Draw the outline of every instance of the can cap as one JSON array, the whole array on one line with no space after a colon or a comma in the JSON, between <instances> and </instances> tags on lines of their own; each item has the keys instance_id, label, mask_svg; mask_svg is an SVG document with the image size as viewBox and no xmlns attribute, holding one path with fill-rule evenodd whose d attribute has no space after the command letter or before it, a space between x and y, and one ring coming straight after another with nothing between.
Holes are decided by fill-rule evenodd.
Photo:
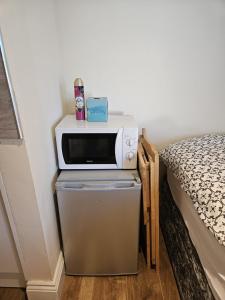
<instances>
[{"instance_id":1,"label":"can cap","mask_svg":"<svg viewBox=\"0 0 225 300\"><path fill-rule=\"evenodd\" d=\"M74 85L77 86L83 86L83 82L81 78L76 78L74 82Z\"/></svg>"}]
</instances>

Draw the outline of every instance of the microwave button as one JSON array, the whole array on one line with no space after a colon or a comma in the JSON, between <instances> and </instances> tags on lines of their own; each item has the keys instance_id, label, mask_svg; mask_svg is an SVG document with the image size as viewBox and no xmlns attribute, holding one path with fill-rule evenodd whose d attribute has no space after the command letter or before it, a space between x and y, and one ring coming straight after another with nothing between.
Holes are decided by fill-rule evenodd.
<instances>
[{"instance_id":1,"label":"microwave button","mask_svg":"<svg viewBox=\"0 0 225 300\"><path fill-rule=\"evenodd\" d=\"M128 139L127 138L126 143L128 146L132 146L134 143L135 142L134 139Z\"/></svg>"},{"instance_id":2,"label":"microwave button","mask_svg":"<svg viewBox=\"0 0 225 300\"><path fill-rule=\"evenodd\" d=\"M134 152L128 152L126 155L126 157L128 160L132 160L134 157Z\"/></svg>"}]
</instances>

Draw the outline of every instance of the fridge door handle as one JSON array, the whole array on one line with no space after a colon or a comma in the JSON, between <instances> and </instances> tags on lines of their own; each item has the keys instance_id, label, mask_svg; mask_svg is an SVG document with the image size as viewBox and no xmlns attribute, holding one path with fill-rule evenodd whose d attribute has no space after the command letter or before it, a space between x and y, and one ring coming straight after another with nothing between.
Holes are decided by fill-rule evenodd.
<instances>
[{"instance_id":1,"label":"fridge door handle","mask_svg":"<svg viewBox=\"0 0 225 300\"><path fill-rule=\"evenodd\" d=\"M84 184L84 188L86 189L95 190L102 190L123 189L129 188L129 189L134 187L136 185L132 182L128 183L116 183L100 184Z\"/></svg>"},{"instance_id":2,"label":"fridge door handle","mask_svg":"<svg viewBox=\"0 0 225 300\"><path fill-rule=\"evenodd\" d=\"M117 183L109 183L105 184L97 183L92 184L88 183L76 183L78 184L70 183L72 184L58 183L56 186L57 190L64 191L85 190L96 190L100 191L107 190L113 190L130 189L134 189L139 185L135 182L130 182L124 183L115 182Z\"/></svg>"},{"instance_id":3,"label":"fridge door handle","mask_svg":"<svg viewBox=\"0 0 225 300\"><path fill-rule=\"evenodd\" d=\"M61 190L59 191L66 190L64 191L69 190L82 190L83 188L83 184L78 184L80 183L76 184L72 183L71 184L59 182L60 183L56 183L56 190Z\"/></svg>"}]
</instances>

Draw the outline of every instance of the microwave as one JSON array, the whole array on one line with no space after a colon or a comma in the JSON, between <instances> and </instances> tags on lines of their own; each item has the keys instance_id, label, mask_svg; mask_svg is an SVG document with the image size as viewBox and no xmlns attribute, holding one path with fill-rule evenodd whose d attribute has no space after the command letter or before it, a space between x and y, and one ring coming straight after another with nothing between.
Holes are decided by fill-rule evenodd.
<instances>
[{"instance_id":1,"label":"microwave","mask_svg":"<svg viewBox=\"0 0 225 300\"><path fill-rule=\"evenodd\" d=\"M58 159L59 168L62 169L136 169L137 165L138 130L138 127L133 117L126 115L109 115L108 122L92 122L76 120L74 115L66 115L57 126L55 130Z\"/></svg>"}]
</instances>

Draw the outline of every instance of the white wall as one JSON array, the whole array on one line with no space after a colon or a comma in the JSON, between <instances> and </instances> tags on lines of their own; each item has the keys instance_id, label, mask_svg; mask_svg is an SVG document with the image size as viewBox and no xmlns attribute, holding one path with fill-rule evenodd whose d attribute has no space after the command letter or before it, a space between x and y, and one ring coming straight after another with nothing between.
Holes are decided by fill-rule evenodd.
<instances>
[{"instance_id":1,"label":"white wall","mask_svg":"<svg viewBox=\"0 0 225 300\"><path fill-rule=\"evenodd\" d=\"M159 144L187 135L198 134L202 132L224 130L225 87L224 83L225 69L225 3L219 0L143 1L122 0L108 1L99 0L93 1L31 0L1 0L0 5L0 22L13 85L15 92L25 139L25 143L20 146L0 146L0 167L10 202L14 209L16 224L26 254L26 265L30 265L26 279L47 279L52 278L59 253L59 247L52 193L52 184L57 169L52 136L52 130L62 113L60 97L61 92L64 102L64 112L73 112L73 79L80 75L85 83L87 95L100 96L108 96L110 110L121 110L135 115L140 125L147 128L153 141ZM58 37L60 52L58 53ZM59 61L62 67L59 71ZM55 19L56 8L57 23ZM58 77L61 73L60 83Z\"/></svg>"},{"instance_id":2,"label":"white wall","mask_svg":"<svg viewBox=\"0 0 225 300\"><path fill-rule=\"evenodd\" d=\"M5 211L1 193L0 191L0 254L1 252L0 259L0 273L19 273L19 270L16 258L17 254L13 241L11 232L7 216Z\"/></svg>"},{"instance_id":3,"label":"white wall","mask_svg":"<svg viewBox=\"0 0 225 300\"><path fill-rule=\"evenodd\" d=\"M12 233L7 215L7 213L5 209L2 194L0 191L0 286L25 286L24 278L20 262L16 248Z\"/></svg>"},{"instance_id":4,"label":"white wall","mask_svg":"<svg viewBox=\"0 0 225 300\"><path fill-rule=\"evenodd\" d=\"M16 228L16 237L19 241L19 248L17 248L25 279L28 280L37 278L41 278L44 280L51 278L51 271L48 263L48 259L43 232L43 230L40 219L40 214L34 188L34 186L30 166L25 145L23 144L19 146L3 145L0 146L0 168L4 187L6 191L7 197L13 218L13 222Z\"/></svg>"},{"instance_id":5,"label":"white wall","mask_svg":"<svg viewBox=\"0 0 225 300\"><path fill-rule=\"evenodd\" d=\"M53 138L53 128L62 115L62 109L59 86L59 63L54 0L43 1L25 0L20 1L12 0L3 0L0 4L0 24L13 86L15 93L25 141L22 146L0 146L0 167L14 215L19 236L24 247L25 259L25 265L29 266L25 273L26 280L52 280L60 251L53 196L53 184L57 169Z\"/></svg>"},{"instance_id":6,"label":"white wall","mask_svg":"<svg viewBox=\"0 0 225 300\"><path fill-rule=\"evenodd\" d=\"M224 114L225 108L225 14L225 2L220 0L154 0L150 1L146 0L139 1L125 0L106 1L100 0L93 1L89 0L66 1L56 0L59 33L62 56L62 80L61 84L65 111L72 112L73 88L73 81L75 77L82 77L84 81L86 94L94 96L107 96L109 100L109 109L114 110L121 110L135 115L140 125L147 128L153 141L159 144L168 142L184 136L194 135L202 133L225 130Z\"/></svg>"}]
</instances>

